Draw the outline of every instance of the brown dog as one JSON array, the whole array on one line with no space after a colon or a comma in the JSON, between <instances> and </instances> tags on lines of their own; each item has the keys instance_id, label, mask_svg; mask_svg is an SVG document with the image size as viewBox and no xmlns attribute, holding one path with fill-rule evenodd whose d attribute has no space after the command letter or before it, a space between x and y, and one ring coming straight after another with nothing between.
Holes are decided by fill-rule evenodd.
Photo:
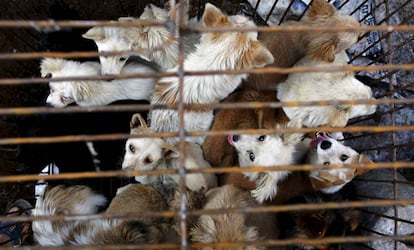
<instances>
[{"instance_id":1,"label":"brown dog","mask_svg":"<svg viewBox=\"0 0 414 250\"><path fill-rule=\"evenodd\" d=\"M354 39L348 39L358 34L346 32L337 33L306 31L304 32L269 32L259 33L259 39L273 54L275 61L268 66L275 67L290 67L306 54L331 63L335 58L335 52L340 51L353 45ZM266 109L226 109L216 111L214 123L211 128L212 131L235 129L275 128L276 123L284 124L289 120L280 108L275 110L268 108ZM250 76L241 89L228 96L223 102L227 103L260 101L261 102L276 102L276 85L285 79L287 75L279 74L258 74ZM300 25L329 26L336 25L359 26L357 20L349 16L339 15L333 7L324 0L314 0L304 18L299 22L290 21L287 25ZM214 167L238 165L235 150L226 142L226 136L210 136L205 139L203 147L206 160ZM220 179L219 185L231 183L245 189L250 189L255 186L249 182L240 174L224 174Z\"/></svg>"}]
</instances>

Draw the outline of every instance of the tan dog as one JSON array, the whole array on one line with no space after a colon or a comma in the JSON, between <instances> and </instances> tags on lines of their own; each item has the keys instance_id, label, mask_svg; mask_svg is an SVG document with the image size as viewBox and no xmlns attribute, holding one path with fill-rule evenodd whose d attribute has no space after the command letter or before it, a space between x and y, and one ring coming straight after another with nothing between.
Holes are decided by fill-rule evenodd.
<instances>
[{"instance_id":1,"label":"tan dog","mask_svg":"<svg viewBox=\"0 0 414 250\"><path fill-rule=\"evenodd\" d=\"M139 184L129 184L129 185L119 188L117 194L112 200L106 211L108 213L127 213L150 212L160 212L169 210L166 199L153 187L149 185ZM133 217L130 219L125 219L125 221L133 222L136 221L140 222L146 230L146 234L147 242L150 243L169 242L178 240L175 232L171 226L170 219L158 217L142 216L144 217Z\"/></svg>"},{"instance_id":2,"label":"tan dog","mask_svg":"<svg viewBox=\"0 0 414 250\"><path fill-rule=\"evenodd\" d=\"M242 70L262 67L274 61L273 57L269 51L257 40L257 32L245 32L241 33L235 32L208 32L202 34L200 41L194 52L189 54L184 62L184 69L189 71L208 70ZM247 78L248 74L233 74L231 75L207 75L187 76L184 78L182 100L186 104L201 104L216 103L225 98L238 87L242 80ZM205 27L209 28L232 27L255 27L254 23L246 17L241 15L227 16L210 3L206 4L204 13L202 19ZM176 77L166 77L160 79L156 86L151 104L176 104L179 97L179 79ZM150 111L150 127L157 132L174 132L179 130L179 122L177 110L167 109L154 109ZM186 131L204 131L209 129L213 121L214 115L212 110L189 110L184 113L184 127ZM186 138L186 140L201 144L204 140L204 136ZM166 138L168 142L176 142L179 138ZM177 68L168 71L175 72Z\"/></svg>"},{"instance_id":3,"label":"tan dog","mask_svg":"<svg viewBox=\"0 0 414 250\"><path fill-rule=\"evenodd\" d=\"M305 32L267 32L259 33L259 39L272 53L275 59L273 63L268 65L274 67L292 67L299 59L308 54L315 58L328 62L332 62L335 58L335 53L351 46L355 43L358 32L344 32L340 33L318 32L313 31ZM215 118L211 130L216 131L220 130L256 128L273 128L276 123L285 123L289 120L283 112L277 109L275 112L271 109L262 109L250 110L246 109L240 110L225 109L216 111ZM223 101L227 103L234 102L256 101L273 102L277 101L275 92L277 84L286 79L286 75L280 74L252 74L242 85L242 90L236 91ZM360 25L355 18L349 16L339 15L335 9L326 0L314 0L306 14L300 22L288 22L287 25L303 25L326 26L339 25L356 26ZM203 147L206 160L214 167L237 165L237 158L234 150L226 141L226 136L206 137ZM241 187L247 188L251 188L252 184L246 183L245 178L238 174L226 174L220 178L220 184L233 183ZM320 53L320 46L326 48L325 53Z\"/></svg>"},{"instance_id":4,"label":"tan dog","mask_svg":"<svg viewBox=\"0 0 414 250\"><path fill-rule=\"evenodd\" d=\"M218 214L209 214L201 215L197 223L190 231L191 240L195 242L206 243L252 241L263 239L277 239L278 235L277 220L276 215L269 213L220 213ZM259 204L250 196L249 192L244 191L232 185L226 185L208 191L206 195L207 201L203 209L210 209L239 208L255 207ZM263 247L245 246L230 249L250 249L248 250L264 249ZM215 249L219 250L228 248L215 247L213 248L202 248L205 249Z\"/></svg>"}]
</instances>

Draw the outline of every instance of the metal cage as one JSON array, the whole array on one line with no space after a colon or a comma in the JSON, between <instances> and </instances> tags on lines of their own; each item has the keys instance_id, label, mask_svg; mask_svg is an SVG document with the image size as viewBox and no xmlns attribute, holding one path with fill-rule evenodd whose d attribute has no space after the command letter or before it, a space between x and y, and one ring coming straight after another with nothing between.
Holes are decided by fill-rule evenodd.
<instances>
[{"instance_id":1,"label":"metal cage","mask_svg":"<svg viewBox=\"0 0 414 250\"><path fill-rule=\"evenodd\" d=\"M146 211L135 213L98 214L81 216L56 215L45 218L31 217L27 218L1 216L0 220L18 222L47 219L52 220L87 220L107 218L124 218L153 217L178 218L181 231L179 242L167 242L160 244L91 246L86 248L106 249L149 248L182 249L212 247L207 249L248 249L247 246L268 247L287 249L296 245L309 245L328 250L327 245L340 249L410 249L414 246L413 195L414 174L413 151L414 136L413 113L414 59L413 26L414 1L408 0L360 0L356 1L342 0L327 1L337 8L340 13L352 15L363 25L357 28L341 27L286 27L278 25L289 19L301 19L313 0L251 0L247 1L215 0L211 2L229 14L241 14L251 17L258 26L255 30L263 32L298 32L311 29L326 32L343 31L355 29L365 32L356 45L346 51L351 59L346 67L321 69L327 71L351 71L355 77L370 87L376 100L361 102L379 105L375 114L350 120L347 126L342 128L324 127L327 132L344 132L346 144L367 155L374 163L364 165L372 171L352 180L352 196L346 200L309 203L301 202L219 210L189 209L185 206L186 196L182 195L180 209L160 212ZM35 186L43 185L38 183L91 183L104 192L115 194L118 187L131 182L131 176L147 174L176 173L180 176L179 191L186 193L184 176L189 173L240 173L242 169L225 166L218 168L193 170L185 169L184 156L180 157L181 170L121 171L119 163L121 159L110 159L100 171L82 166L87 156L89 163L94 161L87 151L77 151L84 142L92 141L118 147L131 137L128 126L130 114L137 112L146 112L152 108L177 108L181 117L184 110L190 108L232 109L273 108L299 105L358 104L345 101L293 103L273 102L236 103L197 105L184 104L152 106L148 103L124 103L106 106L88 107L73 106L62 109L51 108L44 105L49 79L40 78L38 61L45 56L81 60L96 60L101 53L107 56L123 54L132 55L141 51L130 51L98 53L91 43L86 45L79 34L92 26L118 26L110 22L121 16L139 16L146 4L151 3L182 13L175 1L79 1L73 0L19 1L3 0L0 5L2 11L0 23L1 65L0 70L2 130L0 154L1 166L0 186L2 207L19 198L25 198L35 204ZM222 213L261 213L271 211L279 213L293 213L326 209L331 212L340 209L355 209L362 215L357 228L352 233L310 239L301 237L244 242L194 243L190 239L187 219L192 216ZM194 75L249 73L253 74L270 73L286 74L300 71L322 70L316 68L265 68L240 72L229 70L218 72L205 71L187 72L183 70L183 52L180 44L178 69L171 73L160 72L150 76L176 76L182 82L184 77ZM144 134L140 137L160 137L179 136L181 143L187 136L294 132L315 133L317 128L214 131L185 131L181 128L175 132ZM168 28L172 36L176 30L181 34L188 31L209 32L249 31L253 28L242 27L235 29L210 29L167 20L167 22L138 22L132 25L144 26L159 25ZM79 164L70 171L53 174L46 169L43 175L38 174L47 164L51 170L59 156L71 166ZM206 1L190 1L190 17L201 18ZM305 164L275 167L270 170L308 171L319 166ZM149 76L141 74L133 75L121 74L117 75L90 77L85 79L122 79ZM111 123L123 120L122 129L105 128L106 119ZM30 240L25 247L30 248L40 248ZM247 171L264 171L259 167L251 167ZM65 6L64 10L56 9L55 5Z\"/></svg>"}]
</instances>

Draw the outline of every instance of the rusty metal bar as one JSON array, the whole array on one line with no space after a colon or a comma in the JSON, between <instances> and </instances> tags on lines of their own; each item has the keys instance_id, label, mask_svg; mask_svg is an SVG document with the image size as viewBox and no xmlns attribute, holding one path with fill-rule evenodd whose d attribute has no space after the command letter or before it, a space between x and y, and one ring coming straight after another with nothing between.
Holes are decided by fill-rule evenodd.
<instances>
[{"instance_id":1,"label":"rusty metal bar","mask_svg":"<svg viewBox=\"0 0 414 250\"><path fill-rule=\"evenodd\" d=\"M383 214L371 211L370 211L363 209L357 209L360 211L371 215L375 215L379 217L386 218L392 220L396 220L396 221L405 223L409 224L414 225L414 221L411 221L399 218L395 216L390 216Z\"/></svg>"},{"instance_id":2,"label":"rusty metal bar","mask_svg":"<svg viewBox=\"0 0 414 250\"><path fill-rule=\"evenodd\" d=\"M271 102L250 102L228 103L195 104L184 104L185 109L195 110L212 109L246 109L269 108L295 107L306 106L317 106L340 105L348 105L367 104L372 105L389 104L393 102L397 104L409 105L414 103L414 99L397 99L393 101L392 99L373 99L371 100L337 100L317 101ZM71 106L63 109L48 107L26 107L4 108L0 108L0 115L31 115L40 114L75 113L104 112L140 111L152 109L177 109L177 104L132 104L130 105L93 106L83 107ZM386 113L378 113L381 115L388 114Z\"/></svg>"},{"instance_id":3,"label":"rusty metal bar","mask_svg":"<svg viewBox=\"0 0 414 250\"><path fill-rule=\"evenodd\" d=\"M337 169L338 167L343 168L359 168L363 167L370 170L377 169L393 169L414 168L414 162L375 162L362 165L360 164L351 164L344 166L331 165L327 166L307 164L295 165L286 165L262 167L258 166L246 167L225 166L217 168L186 169L185 174L198 173L216 173L214 174L229 173L256 172L269 171L281 171L285 170L292 171L308 171L318 169ZM159 170L143 171L135 170L125 171L121 170L93 172L83 172L65 173L50 175L20 175L0 176L0 182L22 182L42 180L77 179L88 178L98 178L121 177L130 177L144 175L174 174L178 174L178 170L170 169L166 170Z\"/></svg>"},{"instance_id":4,"label":"rusty metal bar","mask_svg":"<svg viewBox=\"0 0 414 250\"><path fill-rule=\"evenodd\" d=\"M388 126L374 127L368 126L338 127L298 128L288 128L266 129L257 130L255 129L231 130L203 131L186 131L185 133L187 137L196 136L223 135L234 134L257 134L261 135L265 134L286 133L292 133L296 132L305 133L310 133L318 131L332 132L336 132L340 131L345 132L377 132L375 133L398 131L409 131L414 130L414 125L407 125L405 126ZM71 135L47 137L34 137L10 138L0 139L0 145L15 144L22 144L29 143L27 144L66 142L89 141L116 140L121 139L145 137L173 137L180 136L175 132L164 132L160 133L154 133L138 135L122 134L110 134L88 135Z\"/></svg>"}]
</instances>

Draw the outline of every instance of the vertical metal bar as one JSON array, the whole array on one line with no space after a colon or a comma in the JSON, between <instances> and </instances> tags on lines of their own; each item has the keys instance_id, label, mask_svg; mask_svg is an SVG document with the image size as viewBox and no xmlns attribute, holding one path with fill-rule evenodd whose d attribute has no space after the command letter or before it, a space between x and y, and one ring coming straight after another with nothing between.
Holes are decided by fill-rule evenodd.
<instances>
[{"instance_id":1,"label":"vertical metal bar","mask_svg":"<svg viewBox=\"0 0 414 250\"><path fill-rule=\"evenodd\" d=\"M179 147L180 155L179 160L180 164L179 173L179 189L181 194L180 199L180 210L179 212L180 216L181 242L181 249L184 250L190 249L188 242L188 227L187 223L186 196L186 187L185 176L186 172L185 165L185 150L184 107L183 96L184 74L184 46L183 42L182 29L185 25L184 14L184 2L189 0L181 0L180 3L178 12L179 16L179 23L175 25L175 29L179 28L178 29L178 41L179 45L178 66L178 72L177 72L179 80L178 91L178 102L179 130ZM174 5L169 4L176 10L175 0L170 0L170 3L174 3ZM175 19L170 21L174 21L178 18L173 18ZM172 13L177 14L176 11ZM176 17L175 15L172 16Z\"/></svg>"},{"instance_id":2,"label":"vertical metal bar","mask_svg":"<svg viewBox=\"0 0 414 250\"><path fill-rule=\"evenodd\" d=\"M397 188L398 180L398 173L396 168L394 168L393 183L393 187L394 199L397 200L398 198L398 186ZM387 49L390 53L387 57L387 63L392 63L392 49L391 38L392 34L391 33L387 40ZM385 4L386 14L385 20L387 25L390 25L390 16L391 18L389 1L385 0ZM389 76L389 84L390 92L393 92L394 88L393 74ZM394 236L398 236L398 220L394 220ZM397 161L396 153L396 149L397 148L393 147L392 159L393 163ZM391 118L392 126L396 124L395 112L391 112ZM396 133L392 131L392 145L396 145ZM398 206L394 204L394 217L398 218ZM394 241L394 250L398 250L398 241ZM394 109L395 107L394 103L390 103L390 109ZM393 100L395 99L393 94L389 97Z\"/></svg>"}]
</instances>

